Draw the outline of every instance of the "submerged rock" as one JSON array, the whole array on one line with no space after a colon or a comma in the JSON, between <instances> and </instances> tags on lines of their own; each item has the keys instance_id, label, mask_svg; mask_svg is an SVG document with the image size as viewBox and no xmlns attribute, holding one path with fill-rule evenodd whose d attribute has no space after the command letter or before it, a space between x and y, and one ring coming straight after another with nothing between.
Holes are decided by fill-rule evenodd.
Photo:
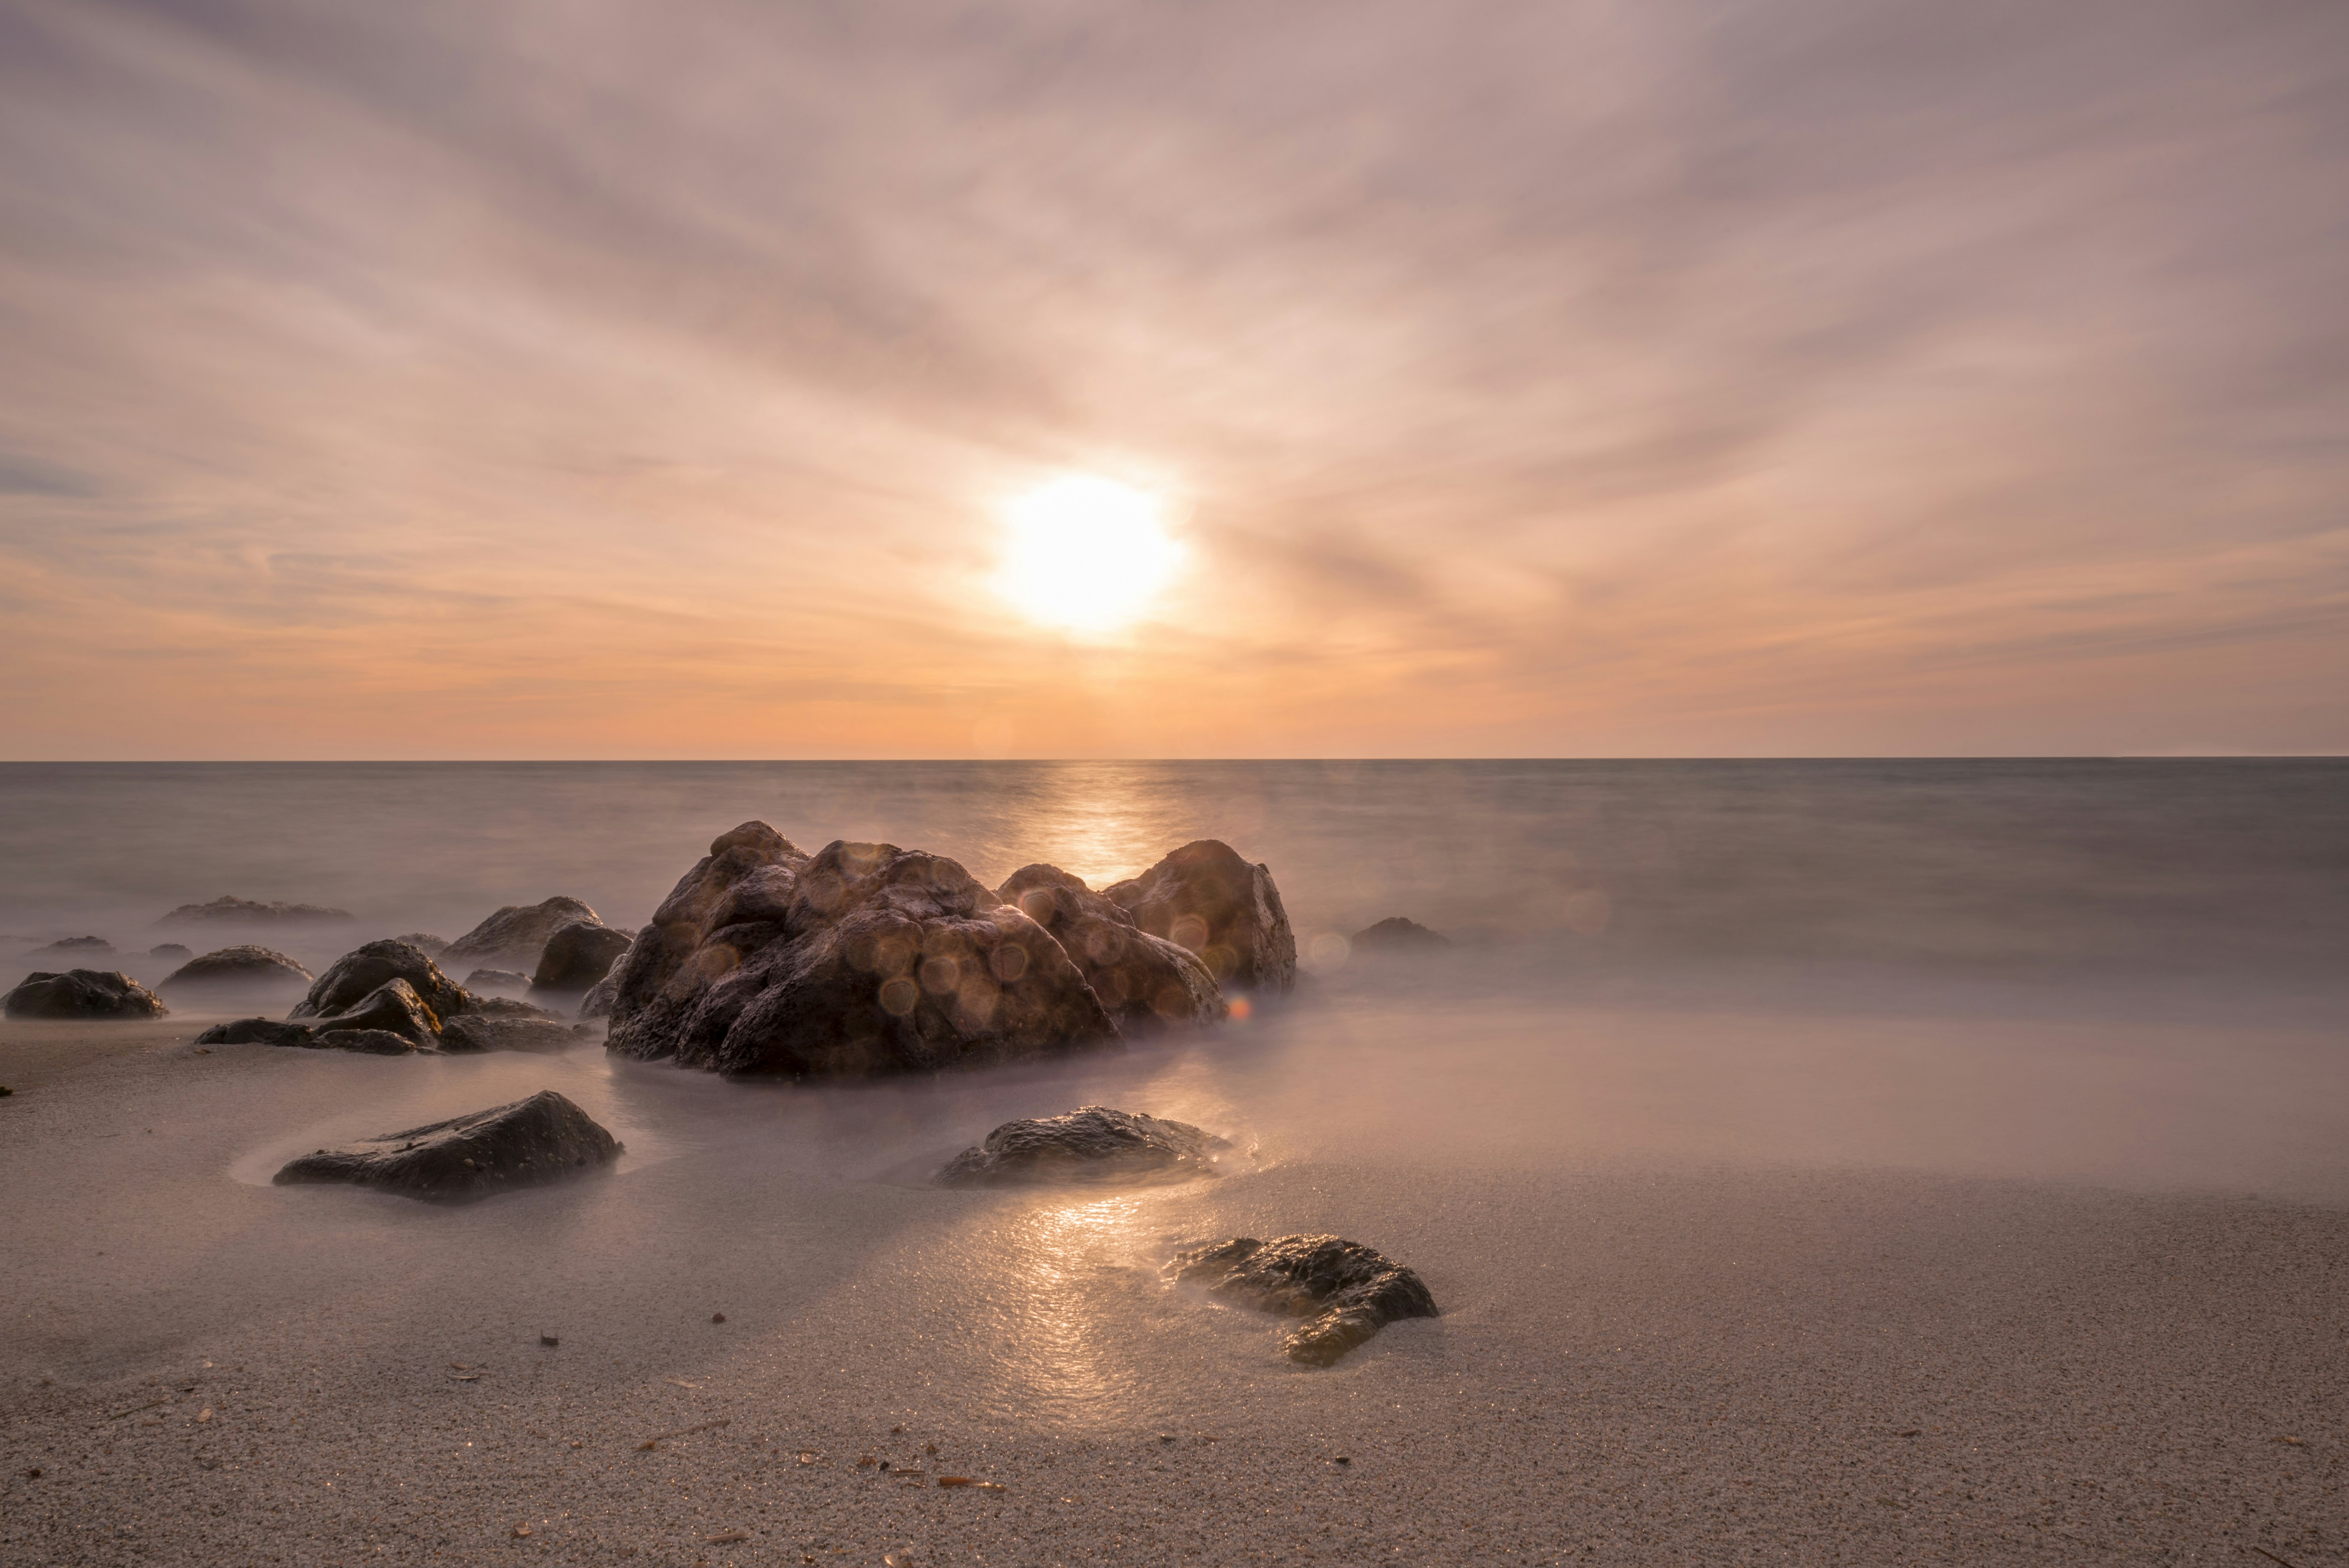
<instances>
[{"instance_id":1,"label":"submerged rock","mask_svg":"<svg viewBox=\"0 0 2349 1568\"><path fill-rule=\"evenodd\" d=\"M529 971L534 969L549 939L561 927L576 920L603 924L592 907L576 899L557 895L533 906L504 906L452 943L440 956L449 960L452 967L459 964L485 965Z\"/></svg>"},{"instance_id":2,"label":"submerged rock","mask_svg":"<svg viewBox=\"0 0 2349 1568\"><path fill-rule=\"evenodd\" d=\"M191 949L183 944L175 943L165 943L150 949L147 956L161 960L174 960L184 962L193 956Z\"/></svg>"},{"instance_id":3,"label":"submerged rock","mask_svg":"<svg viewBox=\"0 0 2349 1568\"><path fill-rule=\"evenodd\" d=\"M1047 864L1035 863L1016 872L997 892L1001 903L1017 907L1054 937L1122 1027L1131 1031L1164 1024L1203 1024L1223 1019L1228 1009L1216 978L1203 959L1177 944L1140 930L1131 913L1104 895L1090 891L1081 878Z\"/></svg>"},{"instance_id":4,"label":"submerged rock","mask_svg":"<svg viewBox=\"0 0 2349 1568\"><path fill-rule=\"evenodd\" d=\"M437 1202L465 1202L513 1188L543 1184L611 1167L624 1146L570 1100L550 1089L516 1102L296 1159L276 1172L274 1183L350 1182Z\"/></svg>"},{"instance_id":5,"label":"submerged rock","mask_svg":"<svg viewBox=\"0 0 2349 1568\"><path fill-rule=\"evenodd\" d=\"M564 1050L582 1042L571 1026L547 1018L492 1016L477 1014L458 1016L445 1021L439 1039L442 1050L453 1053L505 1050L549 1052Z\"/></svg>"},{"instance_id":6,"label":"submerged rock","mask_svg":"<svg viewBox=\"0 0 2349 1568\"><path fill-rule=\"evenodd\" d=\"M1373 951L1438 951L1451 948L1454 944L1451 939L1405 917L1397 916L1384 919L1354 934L1349 941L1354 948Z\"/></svg>"},{"instance_id":7,"label":"submerged rock","mask_svg":"<svg viewBox=\"0 0 2349 1568\"><path fill-rule=\"evenodd\" d=\"M47 956L62 960L77 957L97 957L112 955L116 950L107 939L93 934L61 939L32 950L26 956L37 957Z\"/></svg>"},{"instance_id":8,"label":"submerged rock","mask_svg":"<svg viewBox=\"0 0 2349 1568\"><path fill-rule=\"evenodd\" d=\"M470 997L471 1004L465 1016L479 1016L496 1018L523 1018L556 1021L562 1015L522 999L500 996Z\"/></svg>"},{"instance_id":9,"label":"submerged rock","mask_svg":"<svg viewBox=\"0 0 2349 1568\"><path fill-rule=\"evenodd\" d=\"M465 989L477 993L503 991L523 992L531 985L531 976L520 971L492 968L476 968L469 973L462 983Z\"/></svg>"},{"instance_id":10,"label":"submerged rock","mask_svg":"<svg viewBox=\"0 0 2349 1568\"><path fill-rule=\"evenodd\" d=\"M387 939L368 943L337 959L315 983L306 995L288 1015L295 1019L343 1013L390 981L404 981L438 1019L474 1009L479 1005L471 994L449 980L430 956L403 942Z\"/></svg>"},{"instance_id":11,"label":"submerged rock","mask_svg":"<svg viewBox=\"0 0 2349 1568\"><path fill-rule=\"evenodd\" d=\"M64 973L35 972L0 999L0 1013L14 1018L67 1019L126 1019L168 1016L169 1008L154 995L125 974L77 968Z\"/></svg>"},{"instance_id":12,"label":"submerged rock","mask_svg":"<svg viewBox=\"0 0 2349 1568\"><path fill-rule=\"evenodd\" d=\"M835 841L811 858L762 822L750 822L717 838L709 855L681 880L631 949L615 995L610 1047L625 1055L733 1073L848 1078L992 1063L1112 1043L1119 1032L1083 975L1048 932L1019 910L1003 905L955 861L891 845Z\"/></svg>"},{"instance_id":13,"label":"submerged rock","mask_svg":"<svg viewBox=\"0 0 2349 1568\"><path fill-rule=\"evenodd\" d=\"M437 959L450 945L448 940L430 934L419 933L404 934L393 939L407 944Z\"/></svg>"},{"instance_id":14,"label":"submerged rock","mask_svg":"<svg viewBox=\"0 0 2349 1568\"><path fill-rule=\"evenodd\" d=\"M157 923L203 923L233 925L305 924L351 923L357 918L347 911L307 904L254 901L225 895L208 903L181 905L161 917Z\"/></svg>"},{"instance_id":15,"label":"submerged rock","mask_svg":"<svg viewBox=\"0 0 2349 1568\"><path fill-rule=\"evenodd\" d=\"M548 938L529 985L539 991L584 993L602 980L633 944L632 934L609 927L596 920L572 921L558 929Z\"/></svg>"},{"instance_id":16,"label":"submerged rock","mask_svg":"<svg viewBox=\"0 0 2349 1568\"><path fill-rule=\"evenodd\" d=\"M1284 1350L1292 1361L1325 1367L1395 1320L1439 1315L1432 1296L1415 1273L1360 1244L1331 1235L1293 1235L1267 1242L1245 1236L1179 1254L1165 1266L1169 1277L1199 1285L1216 1298L1306 1321L1284 1337Z\"/></svg>"},{"instance_id":17,"label":"submerged rock","mask_svg":"<svg viewBox=\"0 0 2349 1568\"><path fill-rule=\"evenodd\" d=\"M1103 1182L1156 1183L1216 1174L1217 1153L1231 1147L1227 1140L1189 1124L1100 1107L1087 1107L1067 1116L1011 1121L996 1128L983 1141L949 1162L935 1178L939 1184L956 1186Z\"/></svg>"},{"instance_id":18,"label":"submerged rock","mask_svg":"<svg viewBox=\"0 0 2349 1568\"><path fill-rule=\"evenodd\" d=\"M295 960L275 950L248 944L217 950L188 962L160 982L158 989L195 993L271 989L305 990L314 982L314 976Z\"/></svg>"},{"instance_id":19,"label":"submerged rock","mask_svg":"<svg viewBox=\"0 0 2349 1568\"><path fill-rule=\"evenodd\" d=\"M306 1044L316 1048L343 1050L360 1053L397 1056L413 1054L423 1048L418 1042L398 1033L385 1029L363 1027L359 1028L327 1028L320 1030Z\"/></svg>"},{"instance_id":20,"label":"submerged rock","mask_svg":"<svg viewBox=\"0 0 2349 1568\"><path fill-rule=\"evenodd\" d=\"M318 1017L315 1026L321 1035L332 1030L360 1030L387 1031L409 1041L415 1046L438 1046L443 1021L406 979L394 978L384 983L352 1006L338 1012Z\"/></svg>"},{"instance_id":21,"label":"submerged rock","mask_svg":"<svg viewBox=\"0 0 2349 1568\"><path fill-rule=\"evenodd\" d=\"M1293 934L1268 866L1249 863L1220 841L1202 840L1175 850L1142 875L1103 890L1107 898L1129 913L1140 929L1196 953L1223 987L1288 992L1296 983L1296 950Z\"/></svg>"},{"instance_id":22,"label":"submerged rock","mask_svg":"<svg viewBox=\"0 0 2349 1568\"><path fill-rule=\"evenodd\" d=\"M285 1022L260 1016L254 1016L214 1025L194 1037L195 1045L213 1045L255 1043L277 1047L306 1047L312 1044L316 1031L305 1024Z\"/></svg>"}]
</instances>

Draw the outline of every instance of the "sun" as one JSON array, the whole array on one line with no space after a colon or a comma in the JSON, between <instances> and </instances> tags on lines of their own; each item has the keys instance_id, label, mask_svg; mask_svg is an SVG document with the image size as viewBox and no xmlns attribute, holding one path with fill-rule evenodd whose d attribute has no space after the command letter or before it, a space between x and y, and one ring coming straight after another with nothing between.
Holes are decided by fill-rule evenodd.
<instances>
[{"instance_id":1,"label":"sun","mask_svg":"<svg viewBox=\"0 0 2349 1568\"><path fill-rule=\"evenodd\" d=\"M1173 579L1185 552L1164 526L1163 498L1096 475L1071 475L1052 480L1009 501L1003 510L1009 535L997 587L1028 616L1041 624L1089 632L1110 631L1129 622Z\"/></svg>"}]
</instances>

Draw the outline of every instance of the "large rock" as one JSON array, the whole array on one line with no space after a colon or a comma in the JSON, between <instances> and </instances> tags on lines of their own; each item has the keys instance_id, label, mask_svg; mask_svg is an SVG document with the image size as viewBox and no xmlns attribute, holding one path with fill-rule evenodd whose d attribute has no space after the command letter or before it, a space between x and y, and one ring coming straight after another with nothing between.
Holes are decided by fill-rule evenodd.
<instances>
[{"instance_id":1,"label":"large rock","mask_svg":"<svg viewBox=\"0 0 2349 1568\"><path fill-rule=\"evenodd\" d=\"M1080 971L1041 925L996 898L954 861L885 844L834 842L810 858L764 823L750 822L713 841L710 853L682 879L630 951L615 1000L609 1045L621 1054L733 1073L847 1078L985 1064L1115 1042L1119 1031Z\"/></svg>"},{"instance_id":2,"label":"large rock","mask_svg":"<svg viewBox=\"0 0 2349 1568\"><path fill-rule=\"evenodd\" d=\"M315 979L309 971L285 954L257 945L239 945L217 950L187 962L162 981L157 989L178 994L218 995L268 991L306 991Z\"/></svg>"},{"instance_id":3,"label":"large rock","mask_svg":"<svg viewBox=\"0 0 2349 1568\"><path fill-rule=\"evenodd\" d=\"M278 1047L307 1047L313 1044L316 1032L310 1025L278 1021L259 1016L218 1024L207 1028L195 1037L193 1043L200 1046L254 1043Z\"/></svg>"},{"instance_id":4,"label":"large rock","mask_svg":"<svg viewBox=\"0 0 2349 1568\"><path fill-rule=\"evenodd\" d=\"M1292 1361L1325 1367L1395 1320L1439 1315L1432 1296L1415 1273L1365 1247L1332 1235L1292 1235L1267 1242L1245 1236L1179 1254L1165 1266L1170 1277L1196 1284L1213 1297L1305 1321L1284 1338L1284 1350Z\"/></svg>"},{"instance_id":5,"label":"large rock","mask_svg":"<svg viewBox=\"0 0 2349 1568\"><path fill-rule=\"evenodd\" d=\"M390 981L404 981L438 1019L478 1008L477 999L450 980L432 959L419 950L398 940L378 940L346 954L322 974L288 1016L298 1019L343 1013Z\"/></svg>"},{"instance_id":6,"label":"large rock","mask_svg":"<svg viewBox=\"0 0 2349 1568\"><path fill-rule=\"evenodd\" d=\"M339 923L354 922L355 916L344 910L308 904L255 901L224 895L208 903L181 905L161 917L158 923L190 923L224 925L273 925Z\"/></svg>"},{"instance_id":7,"label":"large rock","mask_svg":"<svg viewBox=\"0 0 2349 1568\"><path fill-rule=\"evenodd\" d=\"M553 1091L543 1091L526 1099L294 1160L276 1173L274 1183L349 1182L431 1202L462 1203L514 1188L543 1184L611 1167L624 1147L569 1099Z\"/></svg>"},{"instance_id":8,"label":"large rock","mask_svg":"<svg viewBox=\"0 0 2349 1568\"><path fill-rule=\"evenodd\" d=\"M564 1050L581 1043L581 1036L574 1033L572 1026L546 1018L496 1017L476 1014L457 1016L445 1021L440 1037L440 1049L450 1053L502 1050L553 1052Z\"/></svg>"},{"instance_id":9,"label":"large rock","mask_svg":"<svg viewBox=\"0 0 2349 1568\"><path fill-rule=\"evenodd\" d=\"M406 979L394 977L381 985L347 1008L317 1017L316 1026L321 1034L333 1030L386 1030L420 1047L439 1045L443 1019Z\"/></svg>"},{"instance_id":10,"label":"large rock","mask_svg":"<svg viewBox=\"0 0 2349 1568\"><path fill-rule=\"evenodd\" d=\"M581 900L557 895L533 906L505 906L450 944L440 955L453 968L460 965L479 965L534 971L547 941L563 926L577 920L603 924L594 910Z\"/></svg>"},{"instance_id":11,"label":"large rock","mask_svg":"<svg viewBox=\"0 0 2349 1568\"><path fill-rule=\"evenodd\" d=\"M633 934L606 926L599 921L585 920L566 923L547 940L530 984L534 990L562 993L585 993L604 978L633 944Z\"/></svg>"},{"instance_id":12,"label":"large rock","mask_svg":"<svg viewBox=\"0 0 2349 1568\"><path fill-rule=\"evenodd\" d=\"M1100 1107L1087 1107L1067 1116L1011 1121L996 1128L982 1143L960 1154L940 1171L936 1181L948 1186L989 1186L1052 1183L1159 1183L1216 1174L1220 1152L1232 1147L1227 1140L1189 1124Z\"/></svg>"},{"instance_id":13,"label":"large rock","mask_svg":"<svg viewBox=\"0 0 2349 1568\"><path fill-rule=\"evenodd\" d=\"M0 999L0 1012L12 1018L66 1019L127 1019L168 1016L169 1009L153 994L123 973L75 969L62 973L35 972Z\"/></svg>"},{"instance_id":14,"label":"large rock","mask_svg":"<svg viewBox=\"0 0 2349 1568\"><path fill-rule=\"evenodd\" d=\"M1349 941L1355 949L1372 952L1433 952L1450 949L1454 944L1448 937L1405 917L1396 916L1384 919L1354 934Z\"/></svg>"},{"instance_id":15,"label":"large rock","mask_svg":"<svg viewBox=\"0 0 2349 1568\"><path fill-rule=\"evenodd\" d=\"M1293 934L1268 866L1247 862L1222 841L1205 839L1176 849L1143 875L1104 889L1106 897L1131 913L1138 928L1196 953L1225 989L1288 991L1296 981L1296 951Z\"/></svg>"},{"instance_id":16,"label":"large rock","mask_svg":"<svg viewBox=\"0 0 2349 1568\"><path fill-rule=\"evenodd\" d=\"M1081 971L1100 1000L1123 1028L1131 1033L1166 1024L1203 1024L1223 1019L1228 1008L1214 975L1202 959L1179 944L1140 930L1131 913L1104 895L1090 891L1081 878L1047 864L1036 863L1013 873L998 891L999 899L1019 909L1050 934Z\"/></svg>"}]
</instances>

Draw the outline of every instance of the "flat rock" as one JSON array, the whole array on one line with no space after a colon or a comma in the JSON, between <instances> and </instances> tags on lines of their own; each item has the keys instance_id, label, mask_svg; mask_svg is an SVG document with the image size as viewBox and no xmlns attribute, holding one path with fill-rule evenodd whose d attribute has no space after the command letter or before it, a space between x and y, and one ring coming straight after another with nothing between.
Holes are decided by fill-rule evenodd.
<instances>
[{"instance_id":1,"label":"flat rock","mask_svg":"<svg viewBox=\"0 0 2349 1568\"><path fill-rule=\"evenodd\" d=\"M315 1048L336 1049L359 1053L398 1056L413 1054L423 1048L414 1040L393 1031L378 1028L322 1028L306 1044Z\"/></svg>"},{"instance_id":2,"label":"flat rock","mask_svg":"<svg viewBox=\"0 0 2349 1568\"><path fill-rule=\"evenodd\" d=\"M1289 991L1297 979L1294 935L1268 865L1248 862L1220 841L1202 840L1171 852L1142 875L1103 890L1107 898L1129 913L1140 929L1197 954L1224 989Z\"/></svg>"},{"instance_id":3,"label":"flat rock","mask_svg":"<svg viewBox=\"0 0 2349 1568\"><path fill-rule=\"evenodd\" d=\"M450 1053L504 1050L551 1052L564 1050L581 1043L582 1037L570 1025L545 1018L503 1017L474 1014L456 1016L444 1022L440 1038L440 1048Z\"/></svg>"},{"instance_id":4,"label":"flat rock","mask_svg":"<svg viewBox=\"0 0 2349 1568\"><path fill-rule=\"evenodd\" d=\"M1307 1366L1328 1367L1391 1321L1439 1315L1432 1296L1415 1273L1360 1244L1331 1235L1290 1235L1268 1242L1244 1236L1178 1254L1165 1267L1169 1277L1199 1286L1214 1298L1305 1321L1283 1338L1288 1358Z\"/></svg>"},{"instance_id":5,"label":"flat rock","mask_svg":"<svg viewBox=\"0 0 2349 1568\"><path fill-rule=\"evenodd\" d=\"M0 1013L14 1018L72 1019L124 1019L168 1016L169 1008L152 993L122 973L78 968L61 973L35 972L0 999Z\"/></svg>"},{"instance_id":6,"label":"flat rock","mask_svg":"<svg viewBox=\"0 0 2349 1568\"><path fill-rule=\"evenodd\" d=\"M161 981L158 991L199 993L276 989L306 991L316 978L294 958L272 949L250 944L222 948L189 961Z\"/></svg>"},{"instance_id":7,"label":"flat rock","mask_svg":"<svg viewBox=\"0 0 2349 1568\"><path fill-rule=\"evenodd\" d=\"M1016 872L997 892L1004 904L1015 906L1050 934L1077 965L1102 1004L1124 1031L1140 1032L1164 1025L1212 1023L1226 1016L1227 1006L1214 974L1198 955L1173 942L1140 930L1131 913L1105 895L1090 891L1081 878L1048 864L1035 863Z\"/></svg>"},{"instance_id":8,"label":"flat rock","mask_svg":"<svg viewBox=\"0 0 2349 1568\"><path fill-rule=\"evenodd\" d=\"M453 967L462 963L534 971L547 942L561 926L578 920L602 924L595 911L581 900L558 895L533 905L504 906L450 944L440 955Z\"/></svg>"},{"instance_id":9,"label":"flat rock","mask_svg":"<svg viewBox=\"0 0 2349 1568\"><path fill-rule=\"evenodd\" d=\"M212 1026L195 1037L194 1045L212 1045L256 1043L278 1047L306 1047L312 1045L316 1031L307 1024L285 1022L254 1016Z\"/></svg>"},{"instance_id":10,"label":"flat rock","mask_svg":"<svg viewBox=\"0 0 2349 1568\"><path fill-rule=\"evenodd\" d=\"M1231 1147L1228 1141L1190 1124L1101 1107L1087 1107L1067 1116L1011 1121L999 1126L978 1145L956 1157L935 1178L941 1186L984 1186L1063 1183L1159 1183L1216 1174L1219 1152Z\"/></svg>"},{"instance_id":11,"label":"flat rock","mask_svg":"<svg viewBox=\"0 0 2349 1568\"><path fill-rule=\"evenodd\" d=\"M609 1168L623 1151L623 1145L566 1098L551 1090L512 1103L293 1160L275 1174L274 1183L349 1182L435 1202L463 1203L516 1188L544 1184Z\"/></svg>"},{"instance_id":12,"label":"flat rock","mask_svg":"<svg viewBox=\"0 0 2349 1568\"><path fill-rule=\"evenodd\" d=\"M443 1021L407 980L395 977L381 985L347 1008L316 1018L316 1026L321 1036L331 1030L388 1031L410 1042L412 1046L437 1046L440 1042Z\"/></svg>"},{"instance_id":13,"label":"flat rock","mask_svg":"<svg viewBox=\"0 0 2349 1568\"><path fill-rule=\"evenodd\" d=\"M596 920L580 920L564 923L548 938L530 983L533 989L559 993L585 993L603 979L632 945L632 934L612 928Z\"/></svg>"},{"instance_id":14,"label":"flat rock","mask_svg":"<svg viewBox=\"0 0 2349 1568\"><path fill-rule=\"evenodd\" d=\"M289 1016L297 1019L343 1013L393 979L405 982L438 1019L476 1008L476 999L448 978L429 955L404 942L388 939L367 943L337 959L318 977L305 998L293 1008Z\"/></svg>"},{"instance_id":15,"label":"flat rock","mask_svg":"<svg viewBox=\"0 0 2349 1568\"><path fill-rule=\"evenodd\" d=\"M1451 939L1406 917L1396 916L1384 919L1353 934L1350 941L1354 949L1372 951L1439 951L1454 946Z\"/></svg>"},{"instance_id":16,"label":"flat rock","mask_svg":"<svg viewBox=\"0 0 2349 1568\"><path fill-rule=\"evenodd\" d=\"M311 924L351 923L357 918L347 911L309 904L256 901L224 895L208 903L181 905L161 917L158 923L203 923L229 925Z\"/></svg>"},{"instance_id":17,"label":"flat rock","mask_svg":"<svg viewBox=\"0 0 2349 1568\"><path fill-rule=\"evenodd\" d=\"M609 1046L622 1055L739 1074L854 1078L982 1065L1115 1043L1120 1032L1078 968L1047 931L1017 909L1006 906L952 860L891 845L834 841L811 858L761 821L724 833L672 892L630 951L615 997Z\"/></svg>"},{"instance_id":18,"label":"flat rock","mask_svg":"<svg viewBox=\"0 0 2349 1568\"><path fill-rule=\"evenodd\" d=\"M466 990L477 993L509 991L518 993L528 989L532 976L520 971L483 967L474 969L467 975L462 984Z\"/></svg>"}]
</instances>

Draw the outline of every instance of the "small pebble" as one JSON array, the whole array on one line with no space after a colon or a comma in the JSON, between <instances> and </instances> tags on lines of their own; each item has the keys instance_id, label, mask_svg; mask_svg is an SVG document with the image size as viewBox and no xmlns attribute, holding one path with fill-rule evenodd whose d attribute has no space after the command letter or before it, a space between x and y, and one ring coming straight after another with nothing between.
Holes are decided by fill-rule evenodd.
<instances>
[{"instance_id":1,"label":"small pebble","mask_svg":"<svg viewBox=\"0 0 2349 1568\"><path fill-rule=\"evenodd\" d=\"M710 1320L713 1324L721 1324L727 1321L725 1314L721 1313L714 1313Z\"/></svg>"},{"instance_id":2,"label":"small pebble","mask_svg":"<svg viewBox=\"0 0 2349 1568\"><path fill-rule=\"evenodd\" d=\"M543 1347L556 1347L559 1344L559 1338L554 1336L541 1335L539 1342Z\"/></svg>"}]
</instances>

